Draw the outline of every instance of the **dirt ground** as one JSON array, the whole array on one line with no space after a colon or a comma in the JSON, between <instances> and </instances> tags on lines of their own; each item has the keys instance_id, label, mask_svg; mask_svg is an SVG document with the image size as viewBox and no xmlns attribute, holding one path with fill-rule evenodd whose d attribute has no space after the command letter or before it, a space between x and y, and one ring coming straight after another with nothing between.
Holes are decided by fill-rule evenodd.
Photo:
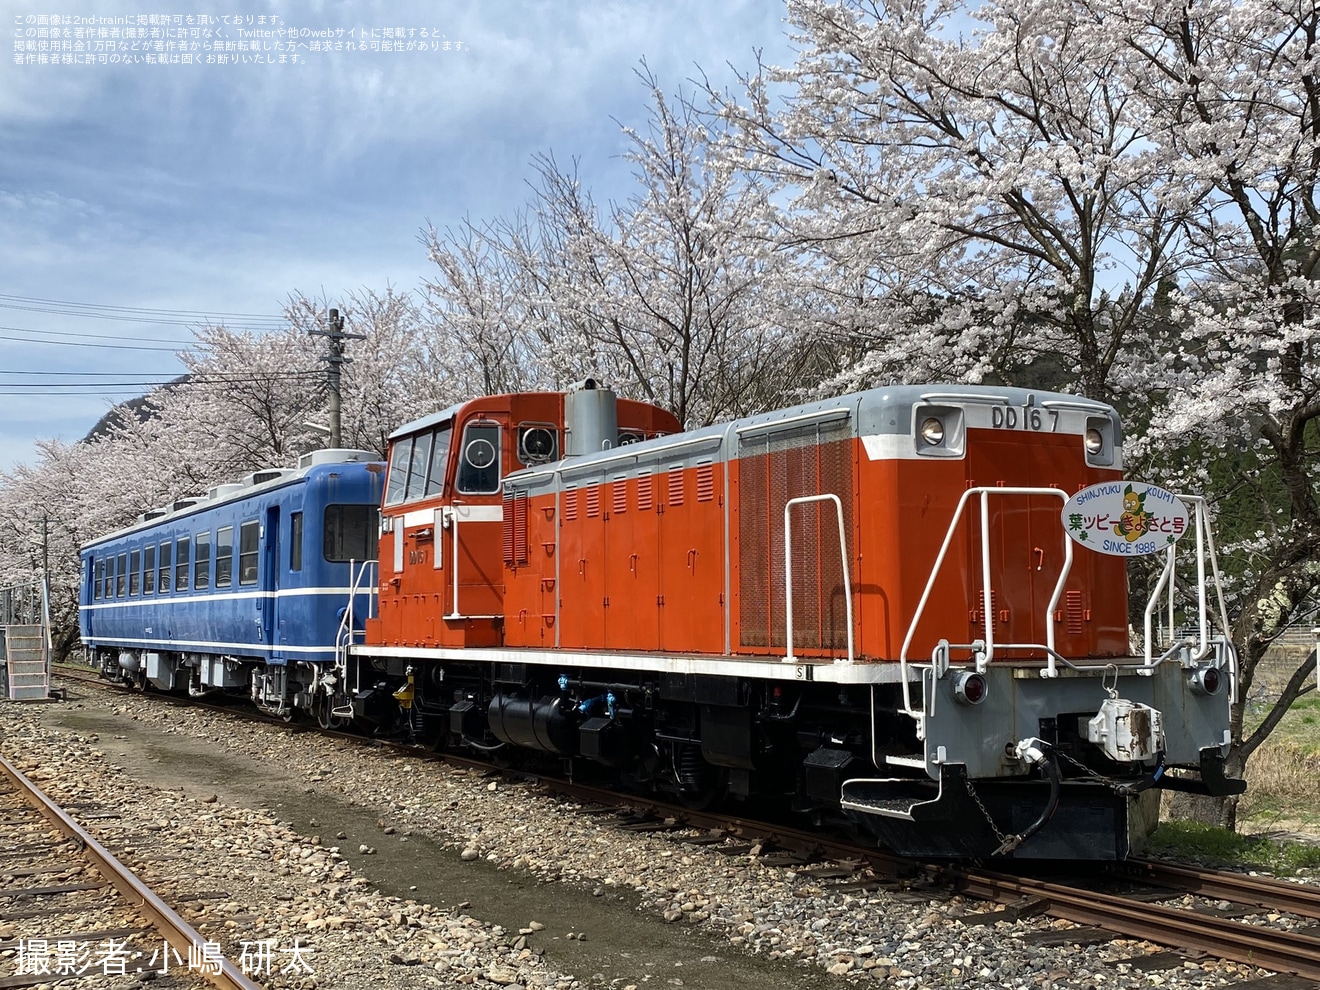
<instances>
[{"instance_id":1,"label":"dirt ground","mask_svg":"<svg viewBox=\"0 0 1320 990\"><path fill-rule=\"evenodd\" d=\"M538 919L549 928L537 942L550 966L583 979L620 986L649 983L723 990L794 990L840 985L838 980L822 972L742 955L726 943L715 943L696 932L637 912L631 889L589 888L546 882L481 861L463 863L457 851L419 834L384 835L376 823L388 810L355 803L327 787L308 786L307 776L279 765L249 759L241 750L217 747L213 741L181 733L163 734L158 727L114 712L115 695L98 689L72 684L68 702L44 707L43 720L50 725L98 736L97 745L133 779L143 784L196 797L215 795L228 805L267 810L305 835L320 835L325 845L338 845L345 859L383 893L451 908L515 931ZM282 732L280 728L238 723L235 732ZM363 843L377 850L369 855L357 852ZM569 930L584 936L568 940ZM327 754L333 753L335 744L327 742Z\"/></svg>"}]
</instances>

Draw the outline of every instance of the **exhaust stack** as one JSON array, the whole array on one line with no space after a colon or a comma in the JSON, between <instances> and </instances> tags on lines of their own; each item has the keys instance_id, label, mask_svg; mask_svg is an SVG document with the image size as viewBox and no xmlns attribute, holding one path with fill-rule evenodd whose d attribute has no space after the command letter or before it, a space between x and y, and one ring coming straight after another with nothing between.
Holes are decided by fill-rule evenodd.
<instances>
[{"instance_id":1,"label":"exhaust stack","mask_svg":"<svg viewBox=\"0 0 1320 990\"><path fill-rule=\"evenodd\" d=\"M572 387L565 396L566 457L581 456L618 446L617 397L611 389L599 385L595 379L588 378Z\"/></svg>"}]
</instances>

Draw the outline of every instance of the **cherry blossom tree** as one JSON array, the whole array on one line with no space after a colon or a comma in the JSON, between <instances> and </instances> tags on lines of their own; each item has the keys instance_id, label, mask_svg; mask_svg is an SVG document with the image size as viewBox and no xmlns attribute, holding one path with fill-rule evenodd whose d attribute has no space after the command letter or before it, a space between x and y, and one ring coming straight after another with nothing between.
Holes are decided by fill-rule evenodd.
<instances>
[{"instance_id":1,"label":"cherry blossom tree","mask_svg":"<svg viewBox=\"0 0 1320 990\"><path fill-rule=\"evenodd\" d=\"M549 153L533 160L536 177L531 204L512 219L424 232L423 239L440 273L426 284L433 317L452 341L449 351L470 360L470 375L484 387L559 387L589 375L603 378L622 392L667 406L686 424L694 426L772 405L815 381L802 381L814 366L791 322L783 320L782 280L771 275L792 258L768 225L769 207L757 182L709 157L711 123L703 121L686 99L668 99L644 64L638 74L652 98L649 122L643 130L621 125L629 146L623 157L633 167L634 194L599 208L579 179L576 164L565 168Z\"/></svg>"}]
</instances>

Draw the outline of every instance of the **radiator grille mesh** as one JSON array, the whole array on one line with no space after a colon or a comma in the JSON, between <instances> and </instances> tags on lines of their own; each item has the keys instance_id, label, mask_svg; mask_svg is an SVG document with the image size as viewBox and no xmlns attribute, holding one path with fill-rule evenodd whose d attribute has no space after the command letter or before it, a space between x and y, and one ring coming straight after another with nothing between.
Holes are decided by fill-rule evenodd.
<instances>
[{"instance_id":1,"label":"radiator grille mesh","mask_svg":"<svg viewBox=\"0 0 1320 990\"><path fill-rule=\"evenodd\" d=\"M843 506L845 532L851 539L853 508L851 424L845 420L747 437L739 442L740 642L745 646L787 648L784 576L783 509L790 498L830 493L839 496ZM830 501L793 507L793 566L794 647L800 649L847 650L846 606L836 510Z\"/></svg>"}]
</instances>

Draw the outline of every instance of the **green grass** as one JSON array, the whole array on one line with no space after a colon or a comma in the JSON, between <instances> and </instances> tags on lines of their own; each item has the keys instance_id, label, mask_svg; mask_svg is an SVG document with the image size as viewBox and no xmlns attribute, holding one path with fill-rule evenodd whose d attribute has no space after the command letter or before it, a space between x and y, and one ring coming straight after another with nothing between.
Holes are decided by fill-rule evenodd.
<instances>
[{"instance_id":1,"label":"green grass","mask_svg":"<svg viewBox=\"0 0 1320 990\"><path fill-rule=\"evenodd\" d=\"M1265 870L1281 877L1320 870L1320 846L1274 840L1261 836L1246 836L1215 826L1185 821L1162 822L1149 843L1148 851L1151 855L1187 857L1227 865L1243 865Z\"/></svg>"},{"instance_id":2,"label":"green grass","mask_svg":"<svg viewBox=\"0 0 1320 990\"><path fill-rule=\"evenodd\" d=\"M1320 754L1320 698L1314 691L1296 700L1271 736L1277 739L1288 742L1309 753Z\"/></svg>"}]
</instances>

